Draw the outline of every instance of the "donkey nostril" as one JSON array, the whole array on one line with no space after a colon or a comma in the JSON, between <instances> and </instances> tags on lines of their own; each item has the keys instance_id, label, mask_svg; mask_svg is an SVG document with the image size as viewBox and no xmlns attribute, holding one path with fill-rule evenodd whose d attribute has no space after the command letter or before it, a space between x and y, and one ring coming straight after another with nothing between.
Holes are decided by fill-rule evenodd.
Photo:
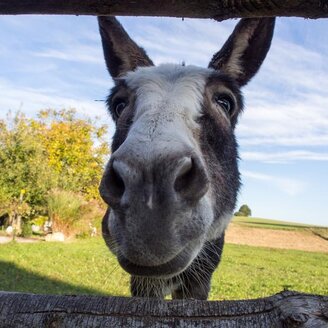
<instances>
[{"instance_id":1,"label":"donkey nostril","mask_svg":"<svg viewBox=\"0 0 328 328\"><path fill-rule=\"evenodd\" d=\"M175 191L185 198L191 200L198 200L207 192L209 183L208 178L202 163L198 158L188 158L182 165L178 170L174 186Z\"/></svg>"},{"instance_id":2,"label":"donkey nostril","mask_svg":"<svg viewBox=\"0 0 328 328\"><path fill-rule=\"evenodd\" d=\"M120 198L119 199L123 196L125 189L124 181L123 180L116 165L116 162L114 161L111 166L108 175L108 179L107 183L111 194L116 198Z\"/></svg>"},{"instance_id":3,"label":"donkey nostril","mask_svg":"<svg viewBox=\"0 0 328 328\"><path fill-rule=\"evenodd\" d=\"M181 167L180 167L174 184L174 188L176 192L180 192L187 187L187 186L189 182L192 178L193 173L193 160L190 158L186 158L184 162Z\"/></svg>"},{"instance_id":4,"label":"donkey nostril","mask_svg":"<svg viewBox=\"0 0 328 328\"><path fill-rule=\"evenodd\" d=\"M185 158L183 163L180 168L177 176L179 177L189 173L192 169L193 165L193 159L191 158Z\"/></svg>"}]
</instances>

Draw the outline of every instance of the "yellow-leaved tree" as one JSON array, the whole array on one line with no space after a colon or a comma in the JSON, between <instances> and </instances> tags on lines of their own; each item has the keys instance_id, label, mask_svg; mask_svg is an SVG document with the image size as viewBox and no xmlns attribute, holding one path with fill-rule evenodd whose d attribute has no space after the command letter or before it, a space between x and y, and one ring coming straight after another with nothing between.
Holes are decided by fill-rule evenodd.
<instances>
[{"instance_id":1,"label":"yellow-leaved tree","mask_svg":"<svg viewBox=\"0 0 328 328\"><path fill-rule=\"evenodd\" d=\"M56 196L60 199L65 199L60 193L68 193L80 200L81 209L87 202L100 200L98 193L98 187L105 163L109 154L109 148L107 139L107 126L97 124L89 118L79 117L74 109L58 111L50 109L40 111L37 118L28 118L20 113L13 115L9 113L6 120L0 120L0 217L7 215L11 224L15 223L20 231L19 221L29 221L40 214L49 216L49 198ZM53 206L51 212L55 217L60 218L60 203L57 200L58 211ZM81 210L76 211L81 218ZM62 211L66 205L62 204Z\"/></svg>"}]
</instances>

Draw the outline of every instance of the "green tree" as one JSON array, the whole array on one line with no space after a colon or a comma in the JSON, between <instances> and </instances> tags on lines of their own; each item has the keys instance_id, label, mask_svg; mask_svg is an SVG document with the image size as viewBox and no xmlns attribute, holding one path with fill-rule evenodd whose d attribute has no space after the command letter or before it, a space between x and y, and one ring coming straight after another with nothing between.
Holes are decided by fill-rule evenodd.
<instances>
[{"instance_id":1,"label":"green tree","mask_svg":"<svg viewBox=\"0 0 328 328\"><path fill-rule=\"evenodd\" d=\"M31 128L29 120L22 114L18 114L14 117L8 116L8 124L1 120L0 139L0 184L1 194L6 195L6 198L13 199L18 199L24 189L24 199L32 205L36 205L42 203L43 194L51 187L51 181L46 162L44 152L40 144L37 140L37 132Z\"/></svg>"},{"instance_id":2,"label":"green tree","mask_svg":"<svg viewBox=\"0 0 328 328\"><path fill-rule=\"evenodd\" d=\"M98 126L89 119L82 119L77 117L75 110L64 110L60 111L50 110L39 112L39 120L33 122L40 131L39 137L47 152L48 162L49 166L55 171L57 178L57 188L76 192L80 192L88 198L98 198L98 186L103 170L105 161L109 154L108 144L105 139L107 128L105 125Z\"/></svg>"},{"instance_id":3,"label":"green tree","mask_svg":"<svg viewBox=\"0 0 328 328\"><path fill-rule=\"evenodd\" d=\"M31 217L35 214L47 212L47 198L51 190L64 190L75 193L88 200L93 199L99 199L98 188L105 162L109 154L109 149L105 139L107 130L106 126L99 126L89 119L79 118L74 110L64 110L60 111L47 110L39 112L37 119L26 118L21 112L15 115L9 113L6 120L0 120L0 216L7 213L12 219Z\"/></svg>"},{"instance_id":4,"label":"green tree","mask_svg":"<svg viewBox=\"0 0 328 328\"><path fill-rule=\"evenodd\" d=\"M233 214L236 216L243 216L247 217L252 215L252 214L251 210L247 204L243 204L245 205L242 205L236 213Z\"/></svg>"},{"instance_id":5,"label":"green tree","mask_svg":"<svg viewBox=\"0 0 328 328\"><path fill-rule=\"evenodd\" d=\"M22 114L18 114L13 116L9 113L7 117L7 121L0 121L0 215L7 214L9 217L9 223L15 226L18 232L20 231L22 217L28 217L32 212L32 208L36 209L44 204L46 192L54 186L52 176L48 169L45 154L41 146L37 140L37 132L31 128L29 120Z\"/></svg>"}]
</instances>

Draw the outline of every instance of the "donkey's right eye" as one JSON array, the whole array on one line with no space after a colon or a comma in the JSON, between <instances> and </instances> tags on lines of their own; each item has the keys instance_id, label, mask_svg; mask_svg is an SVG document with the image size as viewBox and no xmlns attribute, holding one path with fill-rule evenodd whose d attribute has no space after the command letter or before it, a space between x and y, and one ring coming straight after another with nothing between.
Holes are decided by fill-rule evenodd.
<instances>
[{"instance_id":1,"label":"donkey's right eye","mask_svg":"<svg viewBox=\"0 0 328 328\"><path fill-rule=\"evenodd\" d=\"M117 117L118 118L121 114L127 105L128 104L124 101L119 101L115 103L114 106L115 113Z\"/></svg>"}]
</instances>

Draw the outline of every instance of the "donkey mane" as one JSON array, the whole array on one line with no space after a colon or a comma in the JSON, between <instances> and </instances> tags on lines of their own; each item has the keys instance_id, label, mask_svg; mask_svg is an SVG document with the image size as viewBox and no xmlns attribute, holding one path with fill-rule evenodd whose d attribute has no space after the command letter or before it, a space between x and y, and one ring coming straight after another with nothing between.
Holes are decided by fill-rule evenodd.
<instances>
[{"instance_id":1,"label":"donkey mane","mask_svg":"<svg viewBox=\"0 0 328 328\"><path fill-rule=\"evenodd\" d=\"M238 149L234 131L239 115L243 109L243 99L240 89L256 74L270 47L274 26L274 18L242 19L220 51L214 55L207 69L189 65L162 64L156 67L143 49L134 42L114 17L99 17L99 24L106 64L115 84L107 100L107 106L116 126L112 144L112 155L104 173L99 190L103 199L109 206L102 223L103 236L108 246L116 255L121 266L131 274L131 292L133 296L162 297L171 292L174 298L191 298L206 299L209 293L211 277L220 260L224 242L224 232L232 216L240 184L238 165Z\"/></svg>"}]
</instances>

